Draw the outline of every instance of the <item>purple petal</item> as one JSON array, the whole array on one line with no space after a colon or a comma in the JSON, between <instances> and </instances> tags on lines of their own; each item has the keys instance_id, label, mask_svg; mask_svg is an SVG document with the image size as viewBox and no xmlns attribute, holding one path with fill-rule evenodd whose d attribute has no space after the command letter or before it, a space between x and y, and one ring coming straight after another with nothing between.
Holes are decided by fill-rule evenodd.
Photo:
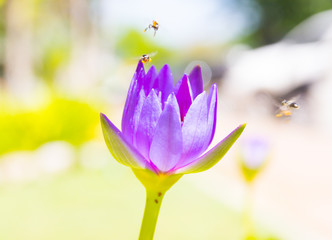
<instances>
[{"instance_id":1,"label":"purple petal","mask_svg":"<svg viewBox=\"0 0 332 240\"><path fill-rule=\"evenodd\" d=\"M142 61L138 61L138 66L137 64L136 72L139 76L141 74L145 75L144 64L143 65Z\"/></svg>"},{"instance_id":2,"label":"purple petal","mask_svg":"<svg viewBox=\"0 0 332 240\"><path fill-rule=\"evenodd\" d=\"M130 84L124 109L122 119L122 131L127 138L132 143L133 126L130 122L131 119L135 111L136 106L139 100L140 91L142 87L144 78L145 78L145 72L143 62L139 61L135 72Z\"/></svg>"},{"instance_id":3,"label":"purple petal","mask_svg":"<svg viewBox=\"0 0 332 240\"><path fill-rule=\"evenodd\" d=\"M150 147L158 121L162 111L161 107L161 103L158 97L153 89L152 89L150 93L144 102L141 112L137 129L135 145L140 152L144 157L149 158Z\"/></svg>"},{"instance_id":4,"label":"purple petal","mask_svg":"<svg viewBox=\"0 0 332 240\"><path fill-rule=\"evenodd\" d=\"M183 121L187 113L189 108L191 105L193 100L192 97L191 89L189 83L189 81L187 75L184 75L182 79L180 80L180 84L177 92L176 93L177 100L179 105L181 117L181 121Z\"/></svg>"},{"instance_id":5,"label":"purple petal","mask_svg":"<svg viewBox=\"0 0 332 240\"><path fill-rule=\"evenodd\" d=\"M220 161L227 152L242 133L246 125L247 124L243 124L234 130L214 147L206 153L197 159L183 167L175 170L174 173L179 174L184 174L201 172L206 170L210 168Z\"/></svg>"},{"instance_id":6,"label":"purple petal","mask_svg":"<svg viewBox=\"0 0 332 240\"><path fill-rule=\"evenodd\" d=\"M167 64L165 64L160 71L154 84L153 88L158 90L158 91L162 92L162 103L163 103L167 100L169 95L173 90L173 79L172 74L170 68Z\"/></svg>"},{"instance_id":7,"label":"purple petal","mask_svg":"<svg viewBox=\"0 0 332 240\"><path fill-rule=\"evenodd\" d=\"M207 119L209 141L207 142L207 146L205 147L208 147L212 141L215 133L217 118L217 88L216 84L213 84L211 87L207 101L208 113L208 121Z\"/></svg>"},{"instance_id":8,"label":"purple petal","mask_svg":"<svg viewBox=\"0 0 332 240\"><path fill-rule=\"evenodd\" d=\"M137 101L138 103L138 97L140 89L138 85L137 78L137 74L135 73L132 81L129 88L125 105L123 112L122 119L122 131L124 134L125 135L129 135L126 133L130 132L130 126L129 122L131 117L132 117L134 106L135 108Z\"/></svg>"},{"instance_id":9,"label":"purple petal","mask_svg":"<svg viewBox=\"0 0 332 240\"><path fill-rule=\"evenodd\" d=\"M195 99L199 94L203 92L203 84L201 68L198 64L197 66L195 66L189 75L189 79L193 95L193 99Z\"/></svg>"},{"instance_id":10,"label":"purple petal","mask_svg":"<svg viewBox=\"0 0 332 240\"><path fill-rule=\"evenodd\" d=\"M138 93L131 95L131 99L128 104L124 111L122 122L122 131L128 142L132 144L134 143L134 136L136 132L140 115L141 110L145 99L146 97L143 89L141 89ZM134 86L138 88L138 85Z\"/></svg>"},{"instance_id":11,"label":"purple petal","mask_svg":"<svg viewBox=\"0 0 332 240\"><path fill-rule=\"evenodd\" d=\"M150 151L150 158L152 162L157 168L163 172L167 172L175 166L179 160L181 156L182 150L182 134L178 103L173 92L169 97L166 103L157 125L153 140L152 141Z\"/></svg>"},{"instance_id":12,"label":"purple petal","mask_svg":"<svg viewBox=\"0 0 332 240\"><path fill-rule=\"evenodd\" d=\"M135 71L137 77L137 81L139 89L141 89L143 86L145 78L145 74L144 63L143 65L142 61L139 61L136 69L136 73Z\"/></svg>"},{"instance_id":13,"label":"purple petal","mask_svg":"<svg viewBox=\"0 0 332 240\"><path fill-rule=\"evenodd\" d=\"M152 88L157 77L157 72L156 68L152 65L147 73L145 78L144 85L145 94L148 95Z\"/></svg>"},{"instance_id":14,"label":"purple petal","mask_svg":"<svg viewBox=\"0 0 332 240\"><path fill-rule=\"evenodd\" d=\"M151 170L153 169L145 158L129 143L125 139L121 132L116 127L104 114L100 114L103 133L106 143L112 155L119 163L123 164L132 168L147 168Z\"/></svg>"},{"instance_id":15,"label":"purple petal","mask_svg":"<svg viewBox=\"0 0 332 240\"><path fill-rule=\"evenodd\" d=\"M183 153L181 163L177 165L177 167L185 165L197 157L206 150L207 143L209 140L208 136L207 115L208 110L207 107L207 100L206 93L204 92L198 95L189 109L187 114L184 120L182 128L183 138Z\"/></svg>"},{"instance_id":16,"label":"purple petal","mask_svg":"<svg viewBox=\"0 0 332 240\"><path fill-rule=\"evenodd\" d=\"M176 93L177 93L183 81L183 78L179 80L175 85L173 89L173 92ZM188 74L183 74L186 75Z\"/></svg>"}]
</instances>

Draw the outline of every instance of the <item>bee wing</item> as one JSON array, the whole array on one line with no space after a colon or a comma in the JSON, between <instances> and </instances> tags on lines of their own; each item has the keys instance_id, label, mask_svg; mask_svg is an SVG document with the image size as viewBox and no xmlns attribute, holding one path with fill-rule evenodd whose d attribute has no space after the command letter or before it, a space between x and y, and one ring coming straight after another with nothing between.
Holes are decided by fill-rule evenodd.
<instances>
[{"instance_id":1,"label":"bee wing","mask_svg":"<svg viewBox=\"0 0 332 240\"><path fill-rule=\"evenodd\" d=\"M159 51L155 51L153 52L148 54L149 57L154 57L158 52Z\"/></svg>"},{"instance_id":2,"label":"bee wing","mask_svg":"<svg viewBox=\"0 0 332 240\"><path fill-rule=\"evenodd\" d=\"M277 107L278 107L282 106L282 102L285 100L282 98L276 98L278 99L273 98L272 100L274 105Z\"/></svg>"},{"instance_id":3,"label":"bee wing","mask_svg":"<svg viewBox=\"0 0 332 240\"><path fill-rule=\"evenodd\" d=\"M274 112L276 116L278 114L279 114L283 112L283 108L281 104L276 104L276 106L274 107L276 107Z\"/></svg>"},{"instance_id":4,"label":"bee wing","mask_svg":"<svg viewBox=\"0 0 332 240\"><path fill-rule=\"evenodd\" d=\"M281 103L286 100L280 97L276 98L274 98L272 96L272 102L274 105L276 109L274 113L274 116L278 118L280 118L287 115L286 112L287 112L284 105Z\"/></svg>"},{"instance_id":5,"label":"bee wing","mask_svg":"<svg viewBox=\"0 0 332 240\"><path fill-rule=\"evenodd\" d=\"M138 60L142 59L142 56L137 57L137 56L129 58L132 60Z\"/></svg>"},{"instance_id":6,"label":"bee wing","mask_svg":"<svg viewBox=\"0 0 332 240\"><path fill-rule=\"evenodd\" d=\"M264 90L259 90L261 91L256 92L255 97L256 97L256 101L261 102L259 103L264 103L270 106L271 105L276 106L274 107L278 107L280 106L283 99L281 97L280 99L275 97L275 96L268 91Z\"/></svg>"},{"instance_id":7,"label":"bee wing","mask_svg":"<svg viewBox=\"0 0 332 240\"><path fill-rule=\"evenodd\" d=\"M158 52L156 51L148 54L143 54L139 56L132 57L131 59L134 60L138 60L143 58L143 55L145 55L149 57L151 57L155 56Z\"/></svg>"},{"instance_id":8,"label":"bee wing","mask_svg":"<svg viewBox=\"0 0 332 240\"><path fill-rule=\"evenodd\" d=\"M285 99L289 102L295 102L299 100L300 99L300 95L296 95L294 96L293 96L288 99Z\"/></svg>"}]
</instances>

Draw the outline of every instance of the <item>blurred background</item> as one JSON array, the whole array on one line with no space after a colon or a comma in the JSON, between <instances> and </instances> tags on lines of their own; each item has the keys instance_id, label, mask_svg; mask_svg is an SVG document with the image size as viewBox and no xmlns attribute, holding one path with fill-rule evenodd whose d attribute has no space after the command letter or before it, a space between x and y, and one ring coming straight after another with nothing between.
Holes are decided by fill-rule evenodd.
<instances>
[{"instance_id":1,"label":"blurred background","mask_svg":"<svg viewBox=\"0 0 332 240\"><path fill-rule=\"evenodd\" d=\"M0 0L0 239L12 240L41 239L137 239L144 208L145 192L130 170L112 159L103 140L99 122L99 112L103 112L119 127L128 87L140 55L153 53L152 62L145 65L147 70L153 63L159 70L167 62L171 67L175 82L197 64L201 65L206 91L213 82L218 83L219 97L217 130L212 147L239 124L246 122L247 126L244 133L223 160L212 169L203 173L185 176L169 191L161 209L154 239L302 239L332 239L332 148L332 2L328 0L217 0L197 1L69 0ZM287 108L278 119L283 100L295 102L300 108ZM143 31L155 19L161 26L154 37L153 30Z\"/></svg>"}]
</instances>

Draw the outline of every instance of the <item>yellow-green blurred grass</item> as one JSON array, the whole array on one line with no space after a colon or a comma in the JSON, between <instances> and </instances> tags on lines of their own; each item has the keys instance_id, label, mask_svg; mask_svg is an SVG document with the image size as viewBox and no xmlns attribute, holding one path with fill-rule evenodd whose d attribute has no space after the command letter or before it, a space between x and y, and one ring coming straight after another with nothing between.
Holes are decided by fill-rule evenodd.
<instances>
[{"instance_id":1,"label":"yellow-green blurred grass","mask_svg":"<svg viewBox=\"0 0 332 240\"><path fill-rule=\"evenodd\" d=\"M158 42L151 39L148 35L141 32L135 30L129 29L119 39L116 43L115 49L117 54L121 57L125 59L130 62L137 62L140 57L144 54L156 54L155 56L151 56L152 60L152 64L156 66L159 70L165 63L173 63L170 60L172 56L172 52L168 49L158 44Z\"/></svg>"},{"instance_id":2,"label":"yellow-green blurred grass","mask_svg":"<svg viewBox=\"0 0 332 240\"><path fill-rule=\"evenodd\" d=\"M32 150L44 143L51 141L62 140L70 142L74 145L78 145L86 141L95 137L95 129L99 122L99 115L97 111L88 104L77 100L55 97L53 97L48 104L38 109L28 110L22 109L13 111L12 109L8 108L0 112L0 155L9 152L17 150Z\"/></svg>"},{"instance_id":3,"label":"yellow-green blurred grass","mask_svg":"<svg viewBox=\"0 0 332 240\"><path fill-rule=\"evenodd\" d=\"M144 207L145 197L144 189L129 169L114 165L108 172L93 172L85 170L74 170L63 175L28 184L14 185L5 185L0 188L0 239L17 240L56 240L60 239L65 240L128 240L137 239ZM230 240L243 239L242 224L242 217L241 213L233 211L216 200L204 194L189 182L182 179L167 193L164 200L156 230L155 240L183 239L198 240L204 239L208 240L225 239ZM260 239L268 239L268 234L260 232Z\"/></svg>"}]
</instances>

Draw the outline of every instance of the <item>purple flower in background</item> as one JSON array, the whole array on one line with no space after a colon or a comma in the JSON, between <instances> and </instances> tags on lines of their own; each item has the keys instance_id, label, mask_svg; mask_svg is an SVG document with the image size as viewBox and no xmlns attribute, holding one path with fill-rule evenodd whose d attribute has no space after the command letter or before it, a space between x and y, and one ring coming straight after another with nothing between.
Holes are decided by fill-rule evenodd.
<instances>
[{"instance_id":1,"label":"purple flower in background","mask_svg":"<svg viewBox=\"0 0 332 240\"><path fill-rule=\"evenodd\" d=\"M244 130L245 124L239 126L223 140L207 153L203 154L210 144L214 136L216 125L217 101L217 86L213 84L208 95L204 90L200 66L196 66L189 75L185 75L174 87L172 74L168 65L164 65L158 74L153 65L146 74L143 64L139 62L129 89L122 120L122 132L116 128L105 115L101 114L102 127L106 143L114 158L121 163L134 169L143 169L148 170L156 174L183 174L204 171L216 164L224 155Z\"/></svg>"},{"instance_id":2,"label":"purple flower in background","mask_svg":"<svg viewBox=\"0 0 332 240\"><path fill-rule=\"evenodd\" d=\"M253 136L245 139L241 142L238 157L242 171L246 181L251 182L255 179L256 176L261 170L268 158L269 154L269 145L266 139L261 137Z\"/></svg>"},{"instance_id":3,"label":"purple flower in background","mask_svg":"<svg viewBox=\"0 0 332 240\"><path fill-rule=\"evenodd\" d=\"M268 154L269 147L267 142L264 138L260 137L252 137L244 140L241 145L242 154L243 158L243 162L246 166L247 168L252 169L256 169L260 168L267 158Z\"/></svg>"}]
</instances>

